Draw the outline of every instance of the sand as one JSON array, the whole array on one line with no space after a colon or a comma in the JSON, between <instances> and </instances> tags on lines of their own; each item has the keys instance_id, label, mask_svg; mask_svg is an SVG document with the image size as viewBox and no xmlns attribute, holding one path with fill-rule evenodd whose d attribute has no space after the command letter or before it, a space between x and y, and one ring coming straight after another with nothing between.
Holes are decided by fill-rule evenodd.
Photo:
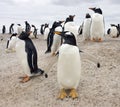
<instances>
[{"instance_id":1,"label":"sand","mask_svg":"<svg viewBox=\"0 0 120 107\"><path fill-rule=\"evenodd\" d=\"M49 66L51 66L48 71L48 79L43 76L39 76L35 77L28 82L23 84L23 83L18 82L20 81L19 77L24 75L23 69L22 68L16 56L16 53L6 53L5 51L7 38L11 36L6 34L7 35L0 35L0 38L4 37L3 41L0 41L0 107L120 107L120 38L111 38L107 36L105 41L99 43L97 42L85 42L81 41L81 37L78 37L78 45L80 49L95 56L95 57L99 59L101 66L100 68L97 68L96 65L91 62L84 59L82 59L82 70L80 82L78 87L77 90L79 97L78 99L65 98L64 100L58 100L57 98L60 90L57 81L57 69L56 71L57 62L52 65ZM33 41L37 49L38 53L38 64L40 68L45 69L50 63L50 59L52 59L51 55L49 54L44 54L44 53L46 49L46 41L44 41L42 36L39 36L38 39L33 39Z\"/></svg>"}]
</instances>

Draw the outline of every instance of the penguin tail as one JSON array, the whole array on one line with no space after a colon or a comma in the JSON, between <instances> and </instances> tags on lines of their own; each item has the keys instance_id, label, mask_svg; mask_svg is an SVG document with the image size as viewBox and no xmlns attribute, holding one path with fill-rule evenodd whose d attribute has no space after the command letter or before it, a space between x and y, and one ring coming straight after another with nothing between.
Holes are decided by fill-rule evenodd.
<instances>
[{"instance_id":1,"label":"penguin tail","mask_svg":"<svg viewBox=\"0 0 120 107\"><path fill-rule=\"evenodd\" d=\"M44 72L46 71L39 69L41 73L41 74L45 76L45 78L48 78L48 74Z\"/></svg>"}]
</instances>

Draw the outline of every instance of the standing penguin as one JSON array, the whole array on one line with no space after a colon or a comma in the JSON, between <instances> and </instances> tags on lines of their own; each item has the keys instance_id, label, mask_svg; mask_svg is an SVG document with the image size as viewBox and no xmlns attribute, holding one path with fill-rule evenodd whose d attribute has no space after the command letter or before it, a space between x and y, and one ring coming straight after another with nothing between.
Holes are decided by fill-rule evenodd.
<instances>
[{"instance_id":1,"label":"standing penguin","mask_svg":"<svg viewBox=\"0 0 120 107\"><path fill-rule=\"evenodd\" d=\"M3 25L2 32L2 34L5 34L6 33L6 29L5 25Z\"/></svg>"},{"instance_id":2,"label":"standing penguin","mask_svg":"<svg viewBox=\"0 0 120 107\"><path fill-rule=\"evenodd\" d=\"M114 38L118 37L118 26L114 24L111 24L110 30L109 28L107 32L112 38Z\"/></svg>"},{"instance_id":3,"label":"standing penguin","mask_svg":"<svg viewBox=\"0 0 120 107\"><path fill-rule=\"evenodd\" d=\"M65 99L63 98L67 97L67 93L65 91L66 89L70 89L70 91L69 96L73 98L73 99L78 97L78 95L76 91L77 88L79 84L81 72L81 62L80 58L79 49L77 46L76 41L76 39L73 33L69 32L55 32L55 34L62 36L64 40L64 43L60 46L59 50L59 54L57 68L57 78L60 88L60 94L58 98L61 99Z\"/></svg>"},{"instance_id":4,"label":"standing penguin","mask_svg":"<svg viewBox=\"0 0 120 107\"><path fill-rule=\"evenodd\" d=\"M59 27L63 27L62 26L61 24L65 21L55 21L53 24L51 29L50 30L50 31L48 35L47 42L47 49L45 53L50 53L51 52L51 48L53 43L54 34L55 28Z\"/></svg>"},{"instance_id":5,"label":"standing penguin","mask_svg":"<svg viewBox=\"0 0 120 107\"><path fill-rule=\"evenodd\" d=\"M36 39L37 37L37 29L34 24L33 26L32 24L33 30L33 34Z\"/></svg>"},{"instance_id":6,"label":"standing penguin","mask_svg":"<svg viewBox=\"0 0 120 107\"><path fill-rule=\"evenodd\" d=\"M90 17L89 13L87 13L84 21L83 22L83 30L82 35L84 40L90 40L90 33L91 19L91 15Z\"/></svg>"},{"instance_id":7,"label":"standing penguin","mask_svg":"<svg viewBox=\"0 0 120 107\"><path fill-rule=\"evenodd\" d=\"M45 34L44 33L44 26L46 25L42 24L40 30L41 35Z\"/></svg>"},{"instance_id":8,"label":"standing penguin","mask_svg":"<svg viewBox=\"0 0 120 107\"><path fill-rule=\"evenodd\" d=\"M93 13L91 20L92 19L90 31L91 40L100 42L103 41L105 34L105 27L104 18L102 14L102 10L99 8L95 8L97 7L93 8L88 8L94 11L94 15Z\"/></svg>"},{"instance_id":9,"label":"standing penguin","mask_svg":"<svg viewBox=\"0 0 120 107\"><path fill-rule=\"evenodd\" d=\"M27 33L31 31L31 27L29 23L26 21L25 22L25 32L27 32Z\"/></svg>"},{"instance_id":10,"label":"standing penguin","mask_svg":"<svg viewBox=\"0 0 120 107\"><path fill-rule=\"evenodd\" d=\"M47 40L49 32L50 32L49 26L50 25L46 23L44 29L44 40Z\"/></svg>"},{"instance_id":11,"label":"standing penguin","mask_svg":"<svg viewBox=\"0 0 120 107\"><path fill-rule=\"evenodd\" d=\"M14 27L14 23L12 23L9 28L9 34L12 34L14 32L13 25Z\"/></svg>"},{"instance_id":12,"label":"standing penguin","mask_svg":"<svg viewBox=\"0 0 120 107\"><path fill-rule=\"evenodd\" d=\"M33 43L29 37L27 37L31 34L30 33L22 32L18 38L16 37L11 37L10 41L9 39L8 49L12 48L11 47L11 46L15 46L17 56L20 61L26 75L23 77L21 82L24 82L22 83L29 81L32 76L39 75L44 73L44 71L39 68L38 69L37 60L37 52L35 47ZM47 74L45 74L45 77L47 77Z\"/></svg>"},{"instance_id":13,"label":"standing penguin","mask_svg":"<svg viewBox=\"0 0 120 107\"><path fill-rule=\"evenodd\" d=\"M75 15L69 15L68 19L67 17L65 22L64 25L63 30L66 31L72 32L75 36L77 41L78 30L74 22Z\"/></svg>"}]
</instances>

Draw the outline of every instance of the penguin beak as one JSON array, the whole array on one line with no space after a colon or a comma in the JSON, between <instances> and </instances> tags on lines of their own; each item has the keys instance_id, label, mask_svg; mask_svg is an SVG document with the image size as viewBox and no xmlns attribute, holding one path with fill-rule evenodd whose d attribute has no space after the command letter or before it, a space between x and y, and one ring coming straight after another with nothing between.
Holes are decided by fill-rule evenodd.
<instances>
[{"instance_id":1,"label":"penguin beak","mask_svg":"<svg viewBox=\"0 0 120 107\"><path fill-rule=\"evenodd\" d=\"M54 34L61 35L62 33L63 32L55 31Z\"/></svg>"},{"instance_id":2,"label":"penguin beak","mask_svg":"<svg viewBox=\"0 0 120 107\"><path fill-rule=\"evenodd\" d=\"M89 8L90 10L94 10L96 8Z\"/></svg>"}]
</instances>

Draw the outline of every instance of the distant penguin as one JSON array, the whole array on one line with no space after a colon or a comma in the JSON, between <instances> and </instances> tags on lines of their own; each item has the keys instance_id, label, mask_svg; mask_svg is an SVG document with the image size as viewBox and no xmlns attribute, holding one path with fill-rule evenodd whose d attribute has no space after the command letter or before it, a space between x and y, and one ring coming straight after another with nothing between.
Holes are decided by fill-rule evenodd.
<instances>
[{"instance_id":1,"label":"distant penguin","mask_svg":"<svg viewBox=\"0 0 120 107\"><path fill-rule=\"evenodd\" d=\"M82 35L84 40L90 40L90 33L91 19L91 15L90 17L89 13L87 13L84 21L83 22L83 30Z\"/></svg>"},{"instance_id":2,"label":"distant penguin","mask_svg":"<svg viewBox=\"0 0 120 107\"><path fill-rule=\"evenodd\" d=\"M5 25L3 25L2 32L2 34L5 34L6 33L6 29Z\"/></svg>"},{"instance_id":3,"label":"distant penguin","mask_svg":"<svg viewBox=\"0 0 120 107\"><path fill-rule=\"evenodd\" d=\"M109 30L107 31L110 36L110 37L115 38L118 36L118 32L117 25L113 24L111 24L111 26Z\"/></svg>"},{"instance_id":4,"label":"distant penguin","mask_svg":"<svg viewBox=\"0 0 120 107\"><path fill-rule=\"evenodd\" d=\"M81 35L83 31L83 24L81 25L80 26L78 30L78 35Z\"/></svg>"},{"instance_id":5,"label":"distant penguin","mask_svg":"<svg viewBox=\"0 0 120 107\"><path fill-rule=\"evenodd\" d=\"M97 7L93 8L88 8L94 11L94 13L91 18L92 19L90 31L91 40L93 41L97 41L100 42L104 40L105 32L105 27L104 18L102 14L102 10L99 8L95 8Z\"/></svg>"},{"instance_id":6,"label":"distant penguin","mask_svg":"<svg viewBox=\"0 0 120 107\"><path fill-rule=\"evenodd\" d=\"M60 27L58 26L62 27L62 25L60 25L64 22L62 21L55 21L53 24L51 29L50 30L49 35L48 33L47 44L47 49L45 53L50 53L51 51L51 46L52 48L54 34L55 28Z\"/></svg>"},{"instance_id":7,"label":"distant penguin","mask_svg":"<svg viewBox=\"0 0 120 107\"><path fill-rule=\"evenodd\" d=\"M30 25L34 28L33 29L32 33L35 38L37 38L37 27L36 29L35 25Z\"/></svg>"},{"instance_id":8,"label":"distant penguin","mask_svg":"<svg viewBox=\"0 0 120 107\"><path fill-rule=\"evenodd\" d=\"M14 23L12 23L9 28L9 34L15 33L14 32L14 27L13 29Z\"/></svg>"},{"instance_id":9,"label":"distant penguin","mask_svg":"<svg viewBox=\"0 0 120 107\"><path fill-rule=\"evenodd\" d=\"M18 25L17 30L19 36L22 32L23 30L23 29L21 25L22 24L16 24Z\"/></svg>"},{"instance_id":10,"label":"distant penguin","mask_svg":"<svg viewBox=\"0 0 120 107\"><path fill-rule=\"evenodd\" d=\"M42 24L40 30L41 35L45 34L44 33L44 26L46 25Z\"/></svg>"},{"instance_id":11,"label":"distant penguin","mask_svg":"<svg viewBox=\"0 0 120 107\"><path fill-rule=\"evenodd\" d=\"M59 54L57 68L57 78L60 89L61 90L59 95L58 98L61 99L65 99L63 98L67 97L66 89L69 89L70 90L69 97L72 97L73 99L78 97L78 95L76 91L77 88L79 84L81 72L81 63L79 51L79 48L77 47L76 38L73 33L69 32L54 32L58 35L62 36L64 40L64 43L60 46L59 50Z\"/></svg>"},{"instance_id":12,"label":"distant penguin","mask_svg":"<svg viewBox=\"0 0 120 107\"><path fill-rule=\"evenodd\" d=\"M13 36L11 37L8 45L8 49L12 48L10 47L14 45L15 47L17 56L20 61L25 73L25 76L23 77L21 82L23 82L23 83L28 81L30 80L32 76L39 75L44 73L44 71L39 68L38 69L37 60L37 52L35 47L33 43L29 37L28 38L29 34L25 32L22 32L18 38L14 36L13 38ZM47 74L45 74L45 77L47 77Z\"/></svg>"},{"instance_id":13,"label":"distant penguin","mask_svg":"<svg viewBox=\"0 0 120 107\"><path fill-rule=\"evenodd\" d=\"M25 22L25 32L30 32L31 31L31 27L29 23L26 21Z\"/></svg>"},{"instance_id":14,"label":"distant penguin","mask_svg":"<svg viewBox=\"0 0 120 107\"><path fill-rule=\"evenodd\" d=\"M64 25L64 31L69 31L73 33L75 36L77 41L78 30L77 27L74 22L74 19L75 15L69 15L68 19L67 17Z\"/></svg>"},{"instance_id":15,"label":"distant penguin","mask_svg":"<svg viewBox=\"0 0 120 107\"><path fill-rule=\"evenodd\" d=\"M50 32L49 26L50 25L46 23L44 29L44 40L47 40L49 32Z\"/></svg>"},{"instance_id":16,"label":"distant penguin","mask_svg":"<svg viewBox=\"0 0 120 107\"><path fill-rule=\"evenodd\" d=\"M52 47L51 48L52 51L51 52L52 56L55 56L57 53L62 41L60 40L62 39L61 36L60 36L56 34L54 34ZM62 26L59 26L55 28L55 32L56 31L62 32Z\"/></svg>"}]
</instances>

